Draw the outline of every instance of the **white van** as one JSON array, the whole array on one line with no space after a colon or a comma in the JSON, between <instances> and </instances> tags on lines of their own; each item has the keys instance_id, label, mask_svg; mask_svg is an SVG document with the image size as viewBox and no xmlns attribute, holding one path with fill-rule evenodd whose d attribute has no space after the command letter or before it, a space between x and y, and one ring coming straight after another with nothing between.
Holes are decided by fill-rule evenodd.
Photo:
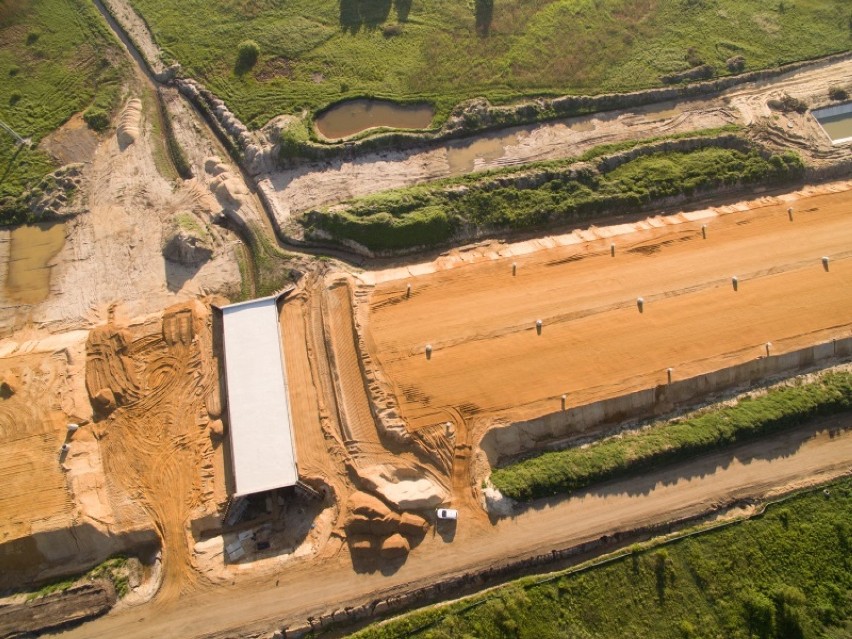
<instances>
[{"instance_id":1,"label":"white van","mask_svg":"<svg viewBox=\"0 0 852 639\"><path fill-rule=\"evenodd\" d=\"M436 512L438 520L458 520L458 511L455 509L438 508Z\"/></svg>"}]
</instances>

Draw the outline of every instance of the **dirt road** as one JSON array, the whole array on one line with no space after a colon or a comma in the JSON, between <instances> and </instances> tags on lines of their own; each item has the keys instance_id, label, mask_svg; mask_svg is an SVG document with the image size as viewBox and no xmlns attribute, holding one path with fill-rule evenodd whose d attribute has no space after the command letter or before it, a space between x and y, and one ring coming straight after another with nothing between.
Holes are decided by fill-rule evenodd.
<instances>
[{"instance_id":1,"label":"dirt road","mask_svg":"<svg viewBox=\"0 0 852 639\"><path fill-rule=\"evenodd\" d=\"M454 539L446 542L441 536L427 537L398 572L389 575L353 573L347 553L320 565L299 565L275 577L236 587L226 587L183 598L172 603L122 611L60 635L69 638L162 638L223 637L276 628L361 601L435 582L443 577L584 542L613 532L701 512L733 499L764 496L779 487L823 480L849 471L852 457L852 422L848 416L706 458L699 462L680 465L636 479L615 483L561 502L542 503L519 516L490 525L484 517L460 521Z\"/></svg>"},{"instance_id":2,"label":"dirt road","mask_svg":"<svg viewBox=\"0 0 852 639\"><path fill-rule=\"evenodd\" d=\"M404 278L381 281L370 297L365 339L374 360L393 387L402 415L412 430L445 421L455 409L468 421L523 420L558 410L562 393L567 393L572 407L663 383L669 366L678 380L761 357L766 342L772 342L773 355L850 334L852 312L849 208L852 190L801 198L794 203L795 222L788 221L787 201L690 221L681 215L644 225L646 230L555 247L521 255L510 247L485 248L481 260L446 262L419 276L413 267ZM830 256L830 270L825 272L820 257ZM638 312L636 299L643 296L644 312ZM425 344L432 345L431 360L424 355ZM544 323L541 335L534 328L538 318ZM738 291L732 289L731 276L738 276ZM702 239L701 224L707 224L707 239Z\"/></svg>"}]
</instances>

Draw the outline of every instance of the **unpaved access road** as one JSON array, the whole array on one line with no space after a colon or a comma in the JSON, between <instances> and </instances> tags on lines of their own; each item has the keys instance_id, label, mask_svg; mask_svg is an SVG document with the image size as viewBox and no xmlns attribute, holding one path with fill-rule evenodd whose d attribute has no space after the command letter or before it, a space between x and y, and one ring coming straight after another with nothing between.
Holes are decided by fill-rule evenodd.
<instances>
[{"instance_id":1,"label":"unpaved access road","mask_svg":"<svg viewBox=\"0 0 852 639\"><path fill-rule=\"evenodd\" d=\"M234 637L302 622L308 617L439 581L443 577L503 563L596 539L603 535L708 511L720 504L748 497L760 498L783 489L828 479L848 472L852 464L852 418L845 415L778 436L636 478L606 485L562 501L540 502L522 514L491 525L484 515L460 520L453 539L429 535L395 574L354 573L346 550L320 565L302 564L263 580L184 596L180 600L118 611L81 627L61 633L61 637L95 639Z\"/></svg>"},{"instance_id":2,"label":"unpaved access road","mask_svg":"<svg viewBox=\"0 0 852 639\"><path fill-rule=\"evenodd\" d=\"M477 261L445 260L431 266L365 274L364 282L378 281L370 297L364 335L370 354L390 384L410 430L453 419L454 414L487 427L495 420L521 421L559 410L562 393L573 407L665 383L667 368L673 367L676 380L706 373L763 356L765 342L772 342L773 355L849 335L852 312L852 227L848 219L852 193L847 183L845 191L801 197L795 201L752 202L745 211L707 211L690 219L682 214L635 225L633 232L611 237L612 229L587 233L588 241L569 236L561 247L540 241L539 250L521 256L511 247L497 245ZM787 205L795 207L795 222L788 221ZM830 256L830 271L824 269L820 257ZM643 313L636 308L639 296L644 298ZM738 276L738 291L733 290L731 277ZM544 323L540 336L535 327L539 318ZM431 359L424 356L427 343L432 347ZM702 225L707 225L707 239L702 239Z\"/></svg>"}]
</instances>

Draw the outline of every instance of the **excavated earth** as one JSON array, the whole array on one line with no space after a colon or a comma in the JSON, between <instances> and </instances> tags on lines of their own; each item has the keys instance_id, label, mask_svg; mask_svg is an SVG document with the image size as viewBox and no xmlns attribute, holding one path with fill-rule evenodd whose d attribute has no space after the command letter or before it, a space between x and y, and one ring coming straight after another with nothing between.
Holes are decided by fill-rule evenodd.
<instances>
[{"instance_id":1,"label":"excavated earth","mask_svg":"<svg viewBox=\"0 0 852 639\"><path fill-rule=\"evenodd\" d=\"M223 537L202 535L200 522L222 523L228 478L218 340L212 306L238 294L245 251L229 228L271 229L260 202L200 117L172 88L161 93L195 177L178 180L157 129L156 91L141 71L130 83L114 132L95 138L75 118L43 144L59 161L81 162L76 206L82 209L40 253L38 295L8 285L18 250L11 232L0 231L0 328L0 581L0 590L85 569L112 554L154 544L162 549L155 582L137 601L157 592L143 608L122 604L107 617L64 633L73 637L227 636L266 631L474 570L682 516L696 515L735 498L760 495L848 472L851 441L848 419L840 418L739 449L647 475L631 485L616 484L495 522L481 508L478 482L472 483L475 445L490 427L556 411L563 393L573 405L661 383L669 366L682 378L759 357L770 340L775 354L850 334L850 226L844 221L852 196L852 183L839 183L723 207L513 244L495 242L448 252L431 262L378 271L337 270L321 260L310 267L282 305L281 322L300 475L321 500L286 511L291 549L240 564L223 560ZM779 147L798 147L815 163L840 158L807 119L792 114L773 119L765 101L782 93L812 98L831 80L852 78L852 63L846 61L729 92L718 100L658 107L521 129L426 151L381 155L261 176L280 225L287 227L289 214L359 194L483 168L576 154L594 144L731 123L758 124L764 138ZM158 52L126 2L109 1L152 60ZM461 510L457 526L434 526L433 507L443 502Z\"/></svg>"}]
</instances>

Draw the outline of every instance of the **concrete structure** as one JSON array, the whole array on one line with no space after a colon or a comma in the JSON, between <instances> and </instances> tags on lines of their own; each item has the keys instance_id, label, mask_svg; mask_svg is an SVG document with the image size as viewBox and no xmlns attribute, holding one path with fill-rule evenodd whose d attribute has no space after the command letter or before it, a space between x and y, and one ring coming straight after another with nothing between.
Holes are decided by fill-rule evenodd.
<instances>
[{"instance_id":1,"label":"concrete structure","mask_svg":"<svg viewBox=\"0 0 852 639\"><path fill-rule=\"evenodd\" d=\"M227 388L229 425L229 437L235 497L295 485L298 480L298 475L285 361L279 322L278 301L283 294L221 307L222 317L225 368Z\"/></svg>"},{"instance_id":2,"label":"concrete structure","mask_svg":"<svg viewBox=\"0 0 852 639\"><path fill-rule=\"evenodd\" d=\"M831 139L833 145L842 145L852 143L852 133L852 101L847 103L836 105L814 110L811 112L814 117L827 136Z\"/></svg>"}]
</instances>

